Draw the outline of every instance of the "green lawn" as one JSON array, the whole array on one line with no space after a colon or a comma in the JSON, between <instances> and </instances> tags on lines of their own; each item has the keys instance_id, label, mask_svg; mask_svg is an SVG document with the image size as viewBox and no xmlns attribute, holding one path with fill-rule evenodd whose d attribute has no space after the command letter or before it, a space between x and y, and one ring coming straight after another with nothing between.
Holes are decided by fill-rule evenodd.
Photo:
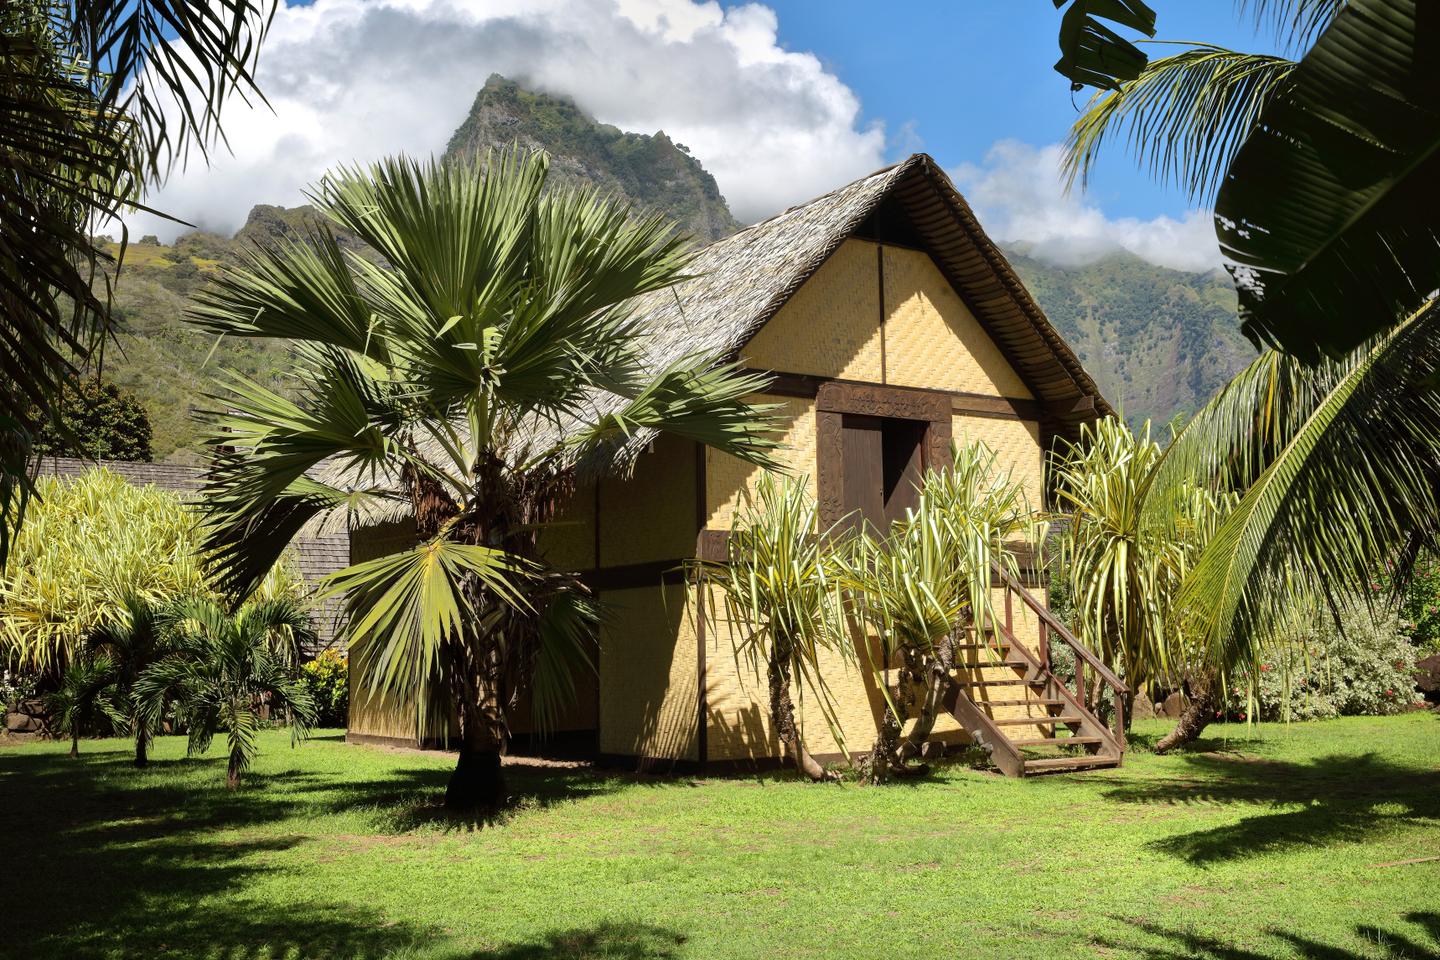
<instances>
[{"instance_id":1,"label":"green lawn","mask_svg":"<svg viewBox=\"0 0 1440 960\"><path fill-rule=\"evenodd\" d=\"M1440 952L1440 861L1395 863L1440 855L1440 717L1421 713L1392 718L1222 728L1190 754L1161 758L1137 750L1120 771L1023 781L951 766L922 782L894 787L816 786L775 778L652 778L530 771L513 777L523 806L501 824L456 824L439 817L434 804L449 767L447 757L349 746L333 733L291 750L284 733L268 734L257 769L244 790L227 795L219 755L186 761L180 739L163 739L151 770L133 771L120 741L87 742L74 762L59 743L0 748L0 955L18 957L384 957L448 958L973 957L1324 958L1433 956Z\"/></svg>"}]
</instances>

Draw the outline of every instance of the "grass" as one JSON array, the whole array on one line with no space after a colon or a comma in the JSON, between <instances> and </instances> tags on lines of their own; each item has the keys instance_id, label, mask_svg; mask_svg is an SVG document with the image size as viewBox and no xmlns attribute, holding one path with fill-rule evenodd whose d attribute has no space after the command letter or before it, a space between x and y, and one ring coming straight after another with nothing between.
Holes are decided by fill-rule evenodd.
<instances>
[{"instance_id":1,"label":"grass","mask_svg":"<svg viewBox=\"0 0 1440 960\"><path fill-rule=\"evenodd\" d=\"M914 784L883 788L802 784L782 777L656 778L534 768L511 776L520 808L499 823L446 820L434 804L448 772L448 757L346 745L334 732L291 750L284 732L267 733L257 768L242 791L226 793L220 754L186 761L178 738L161 740L152 769L135 771L120 741L87 742L77 762L57 742L0 749L0 899L0 957L418 958L528 960L535 958L902 957L1310 958L1427 957L1440 953L1440 860L1400 863L1440 855L1440 717L1419 713L1390 718L1220 728L1188 754L1159 758L1138 748L1119 771L1021 781L954 766ZM1152 724L1139 729L1142 744L1161 730Z\"/></svg>"}]
</instances>

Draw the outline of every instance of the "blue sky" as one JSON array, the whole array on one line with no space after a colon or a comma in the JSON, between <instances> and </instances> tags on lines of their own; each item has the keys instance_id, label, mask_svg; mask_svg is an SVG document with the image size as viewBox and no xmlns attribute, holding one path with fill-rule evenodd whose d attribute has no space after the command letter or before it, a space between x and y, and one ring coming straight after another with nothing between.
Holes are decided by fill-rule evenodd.
<instances>
[{"instance_id":1,"label":"blue sky","mask_svg":"<svg viewBox=\"0 0 1440 960\"><path fill-rule=\"evenodd\" d=\"M778 15L780 42L788 48L812 52L860 97L865 119L884 121L894 152L906 153L902 131L914 130L915 148L929 152L947 166L980 162L992 143L1007 138L1038 145L1061 141L1089 92L1070 96L1065 79L1055 72L1059 16L1049 0L928 0L880 5L860 0L766 0ZM1238 20L1231 0L1149 0L1158 15L1157 39L1205 41L1261 53L1272 49L1270 36L1256 36L1251 24ZM1190 206L1181 192L1161 188L1121 152L1112 151L1096 172L1090 192L1110 215L1149 218L1159 214L1182 215Z\"/></svg>"},{"instance_id":2,"label":"blue sky","mask_svg":"<svg viewBox=\"0 0 1440 960\"><path fill-rule=\"evenodd\" d=\"M709 169L739 220L753 222L853 180L921 148L945 166L997 239L1027 243L1037 255L1062 263L1084 262L1120 249L1177 269L1206 270L1220 265L1210 215L1155 184L1120 152L1106 157L1088 195L1063 194L1057 175L1059 145L1086 94L1073 95L1053 67L1060 17L1050 0L917 0L884 4L851 0L460 0L280 0L256 73L268 103L228 105L223 119L232 151L176 172L147 202L217 233L234 231L256 203L304 203L304 191L329 169L401 152L422 156L442 152L490 72L502 73L537 90L570 98L592 116L630 132L667 131ZM1237 19L1231 0L1156 0L1162 37L1262 48L1265 42ZM174 236L176 227L139 214L128 222L137 232Z\"/></svg>"}]
</instances>

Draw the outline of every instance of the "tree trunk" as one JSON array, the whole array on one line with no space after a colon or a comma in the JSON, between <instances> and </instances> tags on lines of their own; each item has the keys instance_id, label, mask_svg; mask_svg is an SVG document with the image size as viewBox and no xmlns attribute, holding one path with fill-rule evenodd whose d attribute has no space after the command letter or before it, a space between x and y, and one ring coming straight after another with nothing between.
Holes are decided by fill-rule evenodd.
<instances>
[{"instance_id":1,"label":"tree trunk","mask_svg":"<svg viewBox=\"0 0 1440 960\"><path fill-rule=\"evenodd\" d=\"M461 746L457 763L446 789L445 807L454 811L499 810L508 799L501 761L504 744L504 730L502 719L494 708L494 699L479 692L475 681L484 685L485 678L465 678L457 685L460 696L458 707Z\"/></svg>"},{"instance_id":2,"label":"tree trunk","mask_svg":"<svg viewBox=\"0 0 1440 960\"><path fill-rule=\"evenodd\" d=\"M1174 728L1155 745L1154 752L1160 754L1195 740L1215 717L1218 701L1216 694L1217 678L1209 674L1197 677L1193 676L1187 680L1189 704L1178 719Z\"/></svg>"},{"instance_id":3,"label":"tree trunk","mask_svg":"<svg viewBox=\"0 0 1440 960\"><path fill-rule=\"evenodd\" d=\"M148 733L143 728L135 729L135 751L134 766L137 768L145 768L148 764Z\"/></svg>"},{"instance_id":4,"label":"tree trunk","mask_svg":"<svg viewBox=\"0 0 1440 960\"><path fill-rule=\"evenodd\" d=\"M229 758L227 769L227 776L226 785L228 790L237 790L240 784L241 775L240 758L238 754L232 752Z\"/></svg>"},{"instance_id":5,"label":"tree trunk","mask_svg":"<svg viewBox=\"0 0 1440 960\"><path fill-rule=\"evenodd\" d=\"M919 709L916 722L905 742L900 746L899 755L902 759L907 759L920 753L921 749L930 736L938 717L945 692L950 682L955 657L954 653L953 638L944 638L937 647L935 655L928 658L923 668L926 687Z\"/></svg>"},{"instance_id":6,"label":"tree trunk","mask_svg":"<svg viewBox=\"0 0 1440 960\"><path fill-rule=\"evenodd\" d=\"M69 756L72 758L78 758L79 754L78 747L79 738L77 734L72 734Z\"/></svg>"},{"instance_id":7,"label":"tree trunk","mask_svg":"<svg viewBox=\"0 0 1440 960\"><path fill-rule=\"evenodd\" d=\"M778 656L771 655L768 673L772 721L785 752L800 774L816 782L835 779L805 748L800 733L790 692L790 677L787 667Z\"/></svg>"}]
</instances>

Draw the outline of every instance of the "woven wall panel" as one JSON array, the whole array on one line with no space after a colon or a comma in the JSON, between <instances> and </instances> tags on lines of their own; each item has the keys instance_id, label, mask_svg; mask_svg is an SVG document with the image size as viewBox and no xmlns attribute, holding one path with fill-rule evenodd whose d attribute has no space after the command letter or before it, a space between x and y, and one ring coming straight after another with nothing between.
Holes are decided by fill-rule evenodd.
<instances>
[{"instance_id":1,"label":"woven wall panel","mask_svg":"<svg viewBox=\"0 0 1440 960\"><path fill-rule=\"evenodd\" d=\"M849 379L879 382L881 369L877 261L874 244L847 239L769 322L740 351L747 367Z\"/></svg>"},{"instance_id":2,"label":"woven wall panel","mask_svg":"<svg viewBox=\"0 0 1440 960\"><path fill-rule=\"evenodd\" d=\"M1002 469L1009 467L1014 479L1023 483L1032 508L1040 509L1043 505L1044 455L1039 424L1033 421L997 419L957 415L952 418L953 440L960 445L979 440L996 452L998 463Z\"/></svg>"},{"instance_id":3,"label":"woven wall panel","mask_svg":"<svg viewBox=\"0 0 1440 960\"><path fill-rule=\"evenodd\" d=\"M760 396L751 399L768 403L779 403L783 408L776 413L782 420L779 457L796 477L805 476L812 496L816 495L816 421L814 400ZM732 456L706 448L706 528L727 530L731 527L737 498L747 491L752 494L763 470Z\"/></svg>"},{"instance_id":4,"label":"woven wall panel","mask_svg":"<svg viewBox=\"0 0 1440 960\"><path fill-rule=\"evenodd\" d=\"M602 753L653 758L697 759L698 703L697 641L694 630L694 611L687 608L691 588L679 584L671 586L605 591L601 598L608 617L603 625L600 659L600 749Z\"/></svg>"},{"instance_id":5,"label":"woven wall panel","mask_svg":"<svg viewBox=\"0 0 1440 960\"><path fill-rule=\"evenodd\" d=\"M1006 358L925 252L887 246L885 250L886 348L886 382L895 385L943 389L998 396L1029 398L1033 396Z\"/></svg>"},{"instance_id":6,"label":"woven wall panel","mask_svg":"<svg viewBox=\"0 0 1440 960\"><path fill-rule=\"evenodd\" d=\"M696 541L695 474L696 457L694 442L663 434L637 460L633 476L625 479L608 479L602 482L600 516L600 567L673 559L693 555Z\"/></svg>"}]
</instances>

